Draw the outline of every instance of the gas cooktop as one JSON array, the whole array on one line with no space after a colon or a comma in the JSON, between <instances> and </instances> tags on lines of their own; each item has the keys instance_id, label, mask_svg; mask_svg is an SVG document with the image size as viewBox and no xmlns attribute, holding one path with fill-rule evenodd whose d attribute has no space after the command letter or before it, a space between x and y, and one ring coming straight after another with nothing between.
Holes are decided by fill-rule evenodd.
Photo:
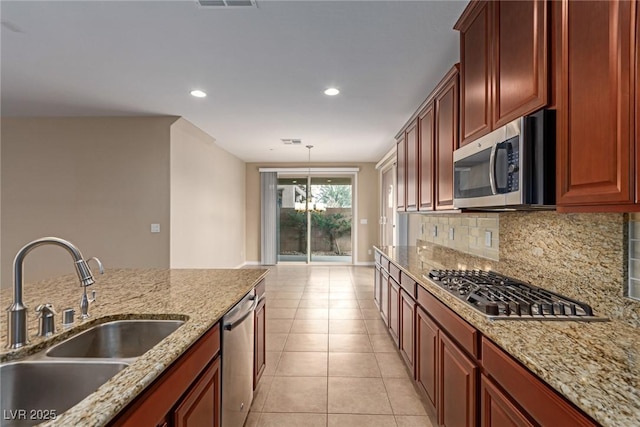
<instances>
[{"instance_id":1,"label":"gas cooktop","mask_svg":"<svg viewBox=\"0 0 640 427\"><path fill-rule=\"evenodd\" d=\"M609 319L596 316L591 307L587 304L494 272L477 270L431 270L425 277L431 280L460 299L464 301L491 319L538 320L563 320L604 321Z\"/></svg>"}]
</instances>

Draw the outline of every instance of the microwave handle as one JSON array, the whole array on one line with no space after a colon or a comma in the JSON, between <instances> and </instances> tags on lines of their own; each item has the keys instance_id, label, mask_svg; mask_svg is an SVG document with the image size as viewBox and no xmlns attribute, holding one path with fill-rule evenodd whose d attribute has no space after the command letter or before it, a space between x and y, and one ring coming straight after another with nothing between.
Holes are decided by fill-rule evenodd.
<instances>
[{"instance_id":1,"label":"microwave handle","mask_svg":"<svg viewBox=\"0 0 640 427\"><path fill-rule=\"evenodd\" d=\"M498 142L492 146L490 156L489 172L490 186L493 195L499 194L497 192L496 182L495 159L496 161Z\"/></svg>"}]
</instances>

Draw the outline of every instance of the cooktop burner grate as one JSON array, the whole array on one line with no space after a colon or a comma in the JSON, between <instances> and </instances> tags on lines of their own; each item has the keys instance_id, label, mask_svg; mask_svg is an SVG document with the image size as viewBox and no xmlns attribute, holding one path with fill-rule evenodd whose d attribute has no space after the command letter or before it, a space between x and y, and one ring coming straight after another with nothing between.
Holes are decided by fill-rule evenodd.
<instances>
[{"instance_id":1,"label":"cooktop burner grate","mask_svg":"<svg viewBox=\"0 0 640 427\"><path fill-rule=\"evenodd\" d=\"M595 316L591 307L587 304L538 287L490 271L472 270L431 270L427 277L439 285L492 319L569 320L583 320L587 321L606 320L606 318Z\"/></svg>"}]
</instances>

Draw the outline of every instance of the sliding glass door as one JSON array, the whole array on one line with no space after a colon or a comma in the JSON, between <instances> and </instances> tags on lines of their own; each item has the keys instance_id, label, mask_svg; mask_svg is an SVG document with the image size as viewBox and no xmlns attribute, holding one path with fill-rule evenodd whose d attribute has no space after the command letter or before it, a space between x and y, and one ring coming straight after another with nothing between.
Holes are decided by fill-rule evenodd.
<instances>
[{"instance_id":1,"label":"sliding glass door","mask_svg":"<svg viewBox=\"0 0 640 427\"><path fill-rule=\"evenodd\" d=\"M278 178L278 262L329 262L352 263L352 206L353 202L352 181L351 176L339 177L328 177L289 176Z\"/></svg>"}]
</instances>

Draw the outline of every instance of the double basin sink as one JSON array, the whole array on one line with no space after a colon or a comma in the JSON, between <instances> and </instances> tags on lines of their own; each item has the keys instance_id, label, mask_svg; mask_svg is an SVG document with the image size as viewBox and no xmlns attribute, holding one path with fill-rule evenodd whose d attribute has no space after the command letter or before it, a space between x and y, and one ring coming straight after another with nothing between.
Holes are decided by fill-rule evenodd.
<instances>
[{"instance_id":1,"label":"double basin sink","mask_svg":"<svg viewBox=\"0 0 640 427\"><path fill-rule=\"evenodd\" d=\"M102 385L181 326L185 322L180 320L145 320L113 321L100 324L79 333L52 347L23 360L0 365L0 425L4 427L35 425L55 418L94 392Z\"/></svg>"}]
</instances>

